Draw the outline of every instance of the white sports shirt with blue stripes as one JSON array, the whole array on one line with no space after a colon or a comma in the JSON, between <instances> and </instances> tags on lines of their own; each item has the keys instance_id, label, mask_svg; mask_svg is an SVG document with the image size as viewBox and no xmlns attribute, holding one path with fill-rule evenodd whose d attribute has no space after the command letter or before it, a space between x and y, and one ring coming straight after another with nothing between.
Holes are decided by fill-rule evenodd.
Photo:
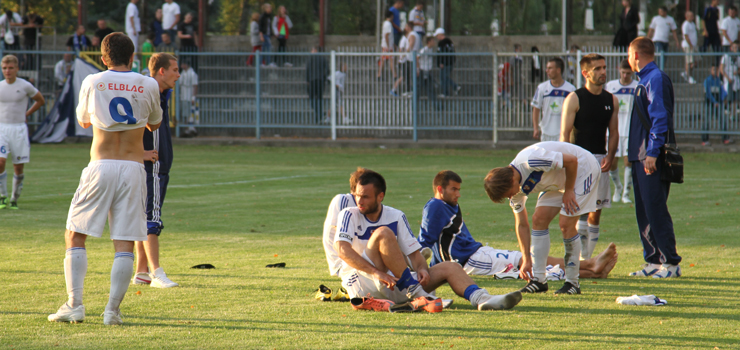
<instances>
[{"instance_id":1,"label":"white sports shirt with blue stripes","mask_svg":"<svg viewBox=\"0 0 740 350\"><path fill-rule=\"evenodd\" d=\"M562 86L554 87L549 80L538 85L530 106L540 109L540 120L539 124L542 134L553 137L558 137L560 134L562 107L566 96L577 89L570 83L565 80Z\"/></svg>"},{"instance_id":2,"label":"white sports shirt with blue stripes","mask_svg":"<svg viewBox=\"0 0 740 350\"><path fill-rule=\"evenodd\" d=\"M344 241L352 244L353 249L361 256L366 249L368 242L372 235L373 231L384 226L392 230L396 236L402 253L407 256L416 251L421 249L421 246L413 235L409 224L405 215L402 211L388 206L382 205L380 214L377 221L371 221L355 207L346 208L340 212L335 241ZM343 273L351 272L345 270L340 272L340 278Z\"/></svg>"},{"instance_id":3,"label":"white sports shirt with blue stripes","mask_svg":"<svg viewBox=\"0 0 740 350\"><path fill-rule=\"evenodd\" d=\"M530 193L537 193L549 191L561 191L565 189L565 170L563 166L563 153L576 156L578 161L577 174L590 174L594 159L588 160L594 157L591 153L580 147L570 143L550 141L537 143L522 150L510 164L521 176L520 191L510 199L510 205L516 214L524 210L527 198ZM584 195L594 184L581 184L577 182L575 188L576 195ZM587 187L584 192L584 188L578 187Z\"/></svg>"},{"instance_id":4,"label":"white sports shirt with blue stripes","mask_svg":"<svg viewBox=\"0 0 740 350\"><path fill-rule=\"evenodd\" d=\"M334 241L339 213L344 209L350 207L357 207L353 195L349 194L337 194L332 200L329 206L324 224L323 233L323 243L330 274L334 276L339 276L340 272L344 265L343 261L339 258L338 254L334 248Z\"/></svg>"},{"instance_id":5,"label":"white sports shirt with blue stripes","mask_svg":"<svg viewBox=\"0 0 740 350\"><path fill-rule=\"evenodd\" d=\"M605 89L617 97L619 101L618 126L619 137L628 137L629 135L630 122L634 98L635 90L639 83L634 79L629 85L622 85L618 79L610 81L606 84Z\"/></svg>"}]
</instances>

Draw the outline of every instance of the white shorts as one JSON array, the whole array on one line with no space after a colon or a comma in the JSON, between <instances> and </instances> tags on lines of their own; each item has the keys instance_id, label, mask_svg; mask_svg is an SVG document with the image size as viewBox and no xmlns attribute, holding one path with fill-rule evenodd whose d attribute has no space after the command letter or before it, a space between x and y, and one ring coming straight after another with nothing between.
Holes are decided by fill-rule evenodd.
<instances>
[{"instance_id":1,"label":"white shorts","mask_svg":"<svg viewBox=\"0 0 740 350\"><path fill-rule=\"evenodd\" d=\"M693 53L695 52L693 47L684 47L682 48L685 53L686 53L685 58L686 65L687 64L693 64L694 62L694 57Z\"/></svg>"},{"instance_id":2,"label":"white shorts","mask_svg":"<svg viewBox=\"0 0 740 350\"><path fill-rule=\"evenodd\" d=\"M627 136L624 137L620 136L619 139L617 150L615 154L615 157L627 157L628 155L628 147L629 137Z\"/></svg>"},{"instance_id":3,"label":"white shorts","mask_svg":"<svg viewBox=\"0 0 740 350\"><path fill-rule=\"evenodd\" d=\"M348 292L350 298L363 297L369 295L377 299L385 299L393 301L395 303L403 303L409 301L407 295L396 287L392 290L387 287L381 282L361 271L354 269L347 265L341 271L346 274L342 277L342 285ZM363 251L362 257L372 265L376 266ZM416 272L410 272L413 278L417 278ZM389 275L393 276L393 272L387 271ZM435 293L426 293L431 297Z\"/></svg>"},{"instance_id":4,"label":"white shorts","mask_svg":"<svg viewBox=\"0 0 740 350\"><path fill-rule=\"evenodd\" d=\"M599 181L596 185L596 191L597 199L596 206L598 210L605 208L611 208L611 193L609 176L608 171L603 173L600 177L600 179L604 179L604 181ZM607 155L594 155L600 165L602 161Z\"/></svg>"},{"instance_id":5,"label":"white shorts","mask_svg":"<svg viewBox=\"0 0 740 350\"><path fill-rule=\"evenodd\" d=\"M492 275L505 269L509 263L518 268L522 256L521 252L517 251L501 250L487 246L483 246L476 251L468 260L463 269L470 275Z\"/></svg>"},{"instance_id":6,"label":"white shorts","mask_svg":"<svg viewBox=\"0 0 740 350\"><path fill-rule=\"evenodd\" d=\"M578 172L575 185L576 199L578 205L578 211L573 214L567 214L564 208L560 210L560 215L571 217L580 216L600 209L597 204L599 196L598 191L601 175L600 161L596 157L591 159L589 167L590 171L584 173ZM547 191L540 194L537 201L536 207L544 206L545 207L563 207L563 191ZM608 192L609 181L605 181L607 188L607 196ZM603 203L598 204L603 206Z\"/></svg>"},{"instance_id":7,"label":"white shorts","mask_svg":"<svg viewBox=\"0 0 740 350\"><path fill-rule=\"evenodd\" d=\"M4 124L0 123L0 158L8 159L8 154L11 154L12 164L24 164L30 162L30 144L27 126L25 123L11 124Z\"/></svg>"},{"instance_id":8,"label":"white shorts","mask_svg":"<svg viewBox=\"0 0 740 350\"><path fill-rule=\"evenodd\" d=\"M70 207L66 226L68 230L96 237L101 237L104 229L107 217L110 229L110 236L112 240L130 241L147 241L146 206L146 172L143 164L137 162L120 160L99 160L90 162L88 166L82 172L79 185L76 191Z\"/></svg>"},{"instance_id":9,"label":"white shorts","mask_svg":"<svg viewBox=\"0 0 740 350\"><path fill-rule=\"evenodd\" d=\"M541 142L550 141L559 141L560 135L549 135L542 133L541 136Z\"/></svg>"}]
</instances>

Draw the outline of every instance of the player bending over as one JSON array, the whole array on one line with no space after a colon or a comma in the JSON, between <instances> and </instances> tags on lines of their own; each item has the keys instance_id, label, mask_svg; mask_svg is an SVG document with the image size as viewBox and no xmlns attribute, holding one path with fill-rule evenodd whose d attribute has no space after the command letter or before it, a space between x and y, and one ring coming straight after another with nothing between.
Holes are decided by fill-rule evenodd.
<instances>
[{"instance_id":1,"label":"player bending over","mask_svg":"<svg viewBox=\"0 0 740 350\"><path fill-rule=\"evenodd\" d=\"M461 208L457 201L460 197L462 179L456 172L445 170L438 173L433 180L434 197L427 202L424 208L420 232L418 240L422 247L429 247L433 252L431 264L433 266L444 261L451 261L458 262L469 275L492 275L505 270L511 265L514 269L506 272L517 272L523 261L521 252L496 249L488 246L484 246L473 238L464 222ZM595 258L581 261L579 275L583 278L606 278L615 265L618 257L615 244L611 243L608 248ZM548 265L559 265L565 269L564 259L547 256L546 261Z\"/></svg>"},{"instance_id":2,"label":"player bending over","mask_svg":"<svg viewBox=\"0 0 740 350\"><path fill-rule=\"evenodd\" d=\"M90 164L82 171L80 184L72 200L67 221L65 236L66 252L64 267L68 301L54 314L48 316L48 321L65 322L82 322L85 317L85 308L82 302L84 281L87 270L87 258L85 243L87 236L101 237L107 217L115 251L111 272L111 284L109 298L103 316L105 325L119 325L123 323L119 307L125 295L133 271L134 255L134 241L143 241L147 239L145 203L146 189L146 175L143 163L144 149L142 140L145 127L152 131L158 128L162 119L162 111L159 105L159 89L156 81L143 75L131 73L134 54L134 44L124 33L111 33L102 40L102 60L109 70L86 77L81 86L77 111L77 120L84 129L93 126L93 135Z\"/></svg>"},{"instance_id":3,"label":"player bending over","mask_svg":"<svg viewBox=\"0 0 740 350\"><path fill-rule=\"evenodd\" d=\"M579 279L581 242L577 233L576 224L581 214L590 213L596 209L596 189L601 173L601 168L595 157L589 152L578 146L562 142L541 142L522 149L509 166L492 169L485 178L484 187L490 199L497 204L508 198L515 215L515 228L522 255L520 277L530 282L520 291L527 293L539 293L547 291L546 268L550 245L549 224L559 213L559 225L562 232L565 249L565 284L554 294L580 294ZM529 194L543 192L539 197L532 219L533 229L531 233L525 204Z\"/></svg>"},{"instance_id":4,"label":"player bending over","mask_svg":"<svg viewBox=\"0 0 740 350\"><path fill-rule=\"evenodd\" d=\"M414 237L404 213L394 208L382 205L386 189L385 179L376 172L367 169L359 176L354 195L357 206L344 209L339 214L340 219L335 239L335 248L339 256L348 267L341 270L342 283L352 298L370 296L365 302L366 308L387 309L389 304L378 305L379 299L388 299L396 304L425 297L444 283L448 283L455 293L470 301L473 306L481 310L513 308L522 298L519 291L503 295L491 295L484 289L478 287L457 262L444 262L429 268L419 251L421 247ZM404 256L408 257L416 272L412 273L408 267Z\"/></svg>"}]
</instances>

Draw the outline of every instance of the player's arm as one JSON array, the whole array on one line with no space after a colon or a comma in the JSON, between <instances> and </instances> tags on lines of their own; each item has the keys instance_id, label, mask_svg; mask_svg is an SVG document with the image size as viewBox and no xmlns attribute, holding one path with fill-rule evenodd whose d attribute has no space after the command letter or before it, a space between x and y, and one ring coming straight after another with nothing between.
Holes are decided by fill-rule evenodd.
<instances>
[{"instance_id":1,"label":"player's arm","mask_svg":"<svg viewBox=\"0 0 740 350\"><path fill-rule=\"evenodd\" d=\"M531 236L530 227L528 221L528 216L526 208L522 208L522 211L514 213L515 219L515 226L517 238L522 256L522 263L519 274L521 279L529 280L531 273L532 263L531 252L530 254Z\"/></svg>"},{"instance_id":2,"label":"player's arm","mask_svg":"<svg viewBox=\"0 0 740 350\"><path fill-rule=\"evenodd\" d=\"M561 121L561 133L559 141L564 142L571 142L571 135L573 128L575 116L579 108L579 100L577 94L571 93L565 98L564 102Z\"/></svg>"},{"instance_id":3,"label":"player's arm","mask_svg":"<svg viewBox=\"0 0 740 350\"><path fill-rule=\"evenodd\" d=\"M45 104L45 100L43 96L40 92L37 92L32 98L34 101L34 103L28 111L27 109L26 115L25 113L26 119L31 115L37 111Z\"/></svg>"},{"instance_id":4,"label":"player's arm","mask_svg":"<svg viewBox=\"0 0 740 350\"><path fill-rule=\"evenodd\" d=\"M654 29L653 28L649 28L649 30L647 36L648 38L652 39L654 33Z\"/></svg>"},{"instance_id":5,"label":"player's arm","mask_svg":"<svg viewBox=\"0 0 740 350\"><path fill-rule=\"evenodd\" d=\"M421 254L419 250L418 250L408 255L408 257L414 269L417 273L417 275L419 282L422 286L426 286L430 279L430 275L428 270L428 266L425 259Z\"/></svg>"},{"instance_id":6,"label":"player's arm","mask_svg":"<svg viewBox=\"0 0 740 350\"><path fill-rule=\"evenodd\" d=\"M611 170L612 163L617 150L619 137L618 130L619 99L613 94L613 107L614 105L612 116L610 120L608 128L609 128L608 151L606 156L602 161L601 168L602 172L605 172Z\"/></svg>"},{"instance_id":7,"label":"player's arm","mask_svg":"<svg viewBox=\"0 0 740 350\"><path fill-rule=\"evenodd\" d=\"M565 153L562 153L563 162L563 166L566 175L563 199L563 205L566 213L573 214L580 209L577 202L574 188L577 175L578 164L578 160L576 156Z\"/></svg>"},{"instance_id":8,"label":"player's arm","mask_svg":"<svg viewBox=\"0 0 740 350\"><path fill-rule=\"evenodd\" d=\"M675 29L673 29L672 32L674 39L676 43L677 47L681 47L681 44L678 38L677 34L677 30Z\"/></svg>"},{"instance_id":9,"label":"player's arm","mask_svg":"<svg viewBox=\"0 0 740 350\"><path fill-rule=\"evenodd\" d=\"M136 29L134 17L132 14L130 17L129 15L129 20L131 24L131 28L136 32Z\"/></svg>"},{"instance_id":10,"label":"player's arm","mask_svg":"<svg viewBox=\"0 0 740 350\"><path fill-rule=\"evenodd\" d=\"M151 112L148 119L146 127L150 131L154 131L158 129L161 125L163 119L162 114L163 112L159 103L160 102L158 86L155 82L154 85L150 90Z\"/></svg>"},{"instance_id":11,"label":"player's arm","mask_svg":"<svg viewBox=\"0 0 740 350\"><path fill-rule=\"evenodd\" d=\"M533 138L538 139L539 139L540 135L539 125L540 113L540 109L536 107L533 107L532 110L533 130Z\"/></svg>"},{"instance_id":12,"label":"player's arm","mask_svg":"<svg viewBox=\"0 0 740 350\"><path fill-rule=\"evenodd\" d=\"M180 23L181 16L179 13L175 15L175 20L173 24L169 29L175 28L173 27L178 24L179 23Z\"/></svg>"}]
</instances>

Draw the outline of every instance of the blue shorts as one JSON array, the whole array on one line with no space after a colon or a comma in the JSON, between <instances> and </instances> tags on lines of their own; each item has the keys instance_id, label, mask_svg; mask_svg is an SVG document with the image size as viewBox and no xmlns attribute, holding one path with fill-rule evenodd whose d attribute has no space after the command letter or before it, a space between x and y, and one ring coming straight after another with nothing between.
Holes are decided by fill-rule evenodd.
<instances>
[{"instance_id":1,"label":"blue shorts","mask_svg":"<svg viewBox=\"0 0 740 350\"><path fill-rule=\"evenodd\" d=\"M146 205L147 223L147 234L154 234L159 236L164 227L162 222L161 213L161 207L165 198L167 187L169 180L169 175L165 174L153 173L147 172L147 176L146 180L147 186L147 201Z\"/></svg>"}]
</instances>

